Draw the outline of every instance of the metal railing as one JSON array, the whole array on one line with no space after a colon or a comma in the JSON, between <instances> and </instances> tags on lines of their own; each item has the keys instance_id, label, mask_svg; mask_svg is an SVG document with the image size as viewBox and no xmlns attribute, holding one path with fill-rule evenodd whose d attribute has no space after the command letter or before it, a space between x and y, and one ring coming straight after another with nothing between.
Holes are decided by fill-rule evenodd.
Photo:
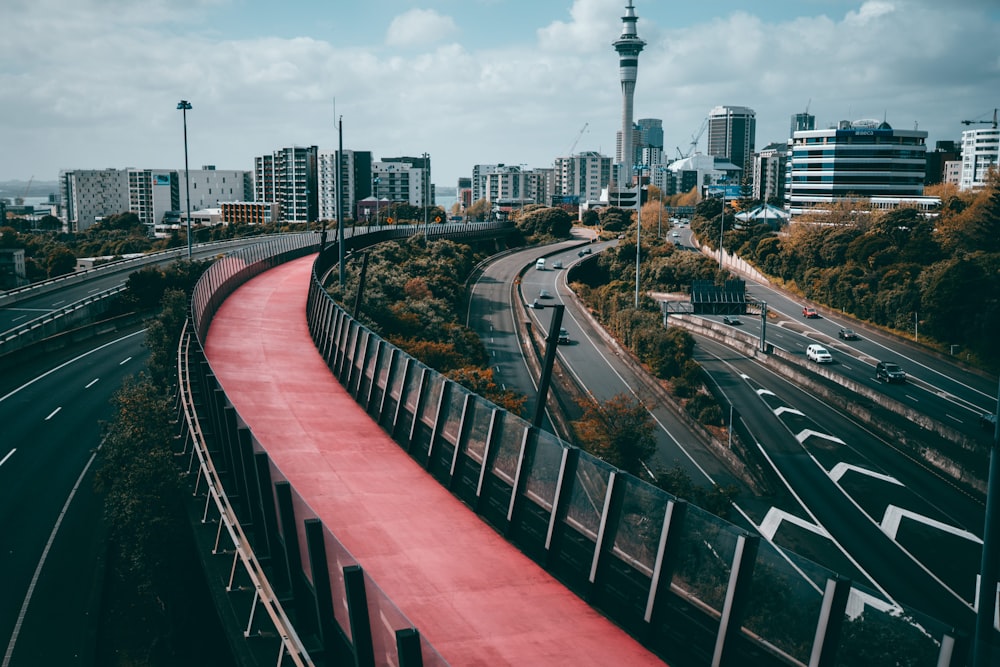
<instances>
[{"instance_id":1,"label":"metal railing","mask_svg":"<svg viewBox=\"0 0 1000 667\"><path fill-rule=\"evenodd\" d=\"M659 655L676 664L807 665L821 667L850 664L836 657L876 651L922 656L921 665L951 666L956 651L955 630L914 610L903 609L828 570L645 483L540 430L428 368L357 322L327 294L320 280L338 260L335 244L315 260L306 313L310 335L335 377L376 422L425 469L533 560ZM238 490L237 515L254 526L249 542L280 572L291 572L285 585L295 599L299 637L314 637L324 652L355 660L378 655L395 664L444 664L373 582L357 574L357 564L270 461L206 370L204 388L218 447L226 465L225 482ZM218 305L238 284L276 264L304 253L303 249L273 247L239 259L220 261L216 274L207 273L192 299L192 321L201 340ZM357 248L407 233L395 228L366 230L347 239L345 247ZM885 646L862 646L871 629L894 639Z\"/></svg>"}]
</instances>

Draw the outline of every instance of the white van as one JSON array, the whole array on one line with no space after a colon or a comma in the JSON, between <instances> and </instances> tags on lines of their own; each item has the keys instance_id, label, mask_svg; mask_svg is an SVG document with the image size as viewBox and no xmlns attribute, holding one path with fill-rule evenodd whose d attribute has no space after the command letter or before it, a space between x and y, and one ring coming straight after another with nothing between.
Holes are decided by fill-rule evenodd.
<instances>
[{"instance_id":1,"label":"white van","mask_svg":"<svg viewBox=\"0 0 1000 667\"><path fill-rule=\"evenodd\" d=\"M817 363L832 363L833 359L831 354L822 345L812 344L807 347L806 356L811 360Z\"/></svg>"},{"instance_id":2,"label":"white van","mask_svg":"<svg viewBox=\"0 0 1000 667\"><path fill-rule=\"evenodd\" d=\"M537 270L545 270L546 262L545 258L538 258L535 266Z\"/></svg>"}]
</instances>

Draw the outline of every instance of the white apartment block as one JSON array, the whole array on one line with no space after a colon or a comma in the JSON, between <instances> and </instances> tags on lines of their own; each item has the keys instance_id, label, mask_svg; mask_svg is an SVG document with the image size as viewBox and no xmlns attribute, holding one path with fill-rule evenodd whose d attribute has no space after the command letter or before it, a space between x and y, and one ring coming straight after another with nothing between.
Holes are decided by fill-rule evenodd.
<instances>
[{"instance_id":1,"label":"white apartment block","mask_svg":"<svg viewBox=\"0 0 1000 667\"><path fill-rule=\"evenodd\" d=\"M151 229L163 221L165 215L169 212L179 210L178 176L176 170L131 169L127 169L129 210L137 215L142 223Z\"/></svg>"},{"instance_id":2,"label":"white apartment block","mask_svg":"<svg viewBox=\"0 0 1000 667\"><path fill-rule=\"evenodd\" d=\"M963 164L961 160L953 160L944 162L943 183L958 186L960 185L962 174Z\"/></svg>"},{"instance_id":3,"label":"white apartment block","mask_svg":"<svg viewBox=\"0 0 1000 667\"><path fill-rule=\"evenodd\" d=\"M836 129L796 131L790 141L785 183L786 210L795 215L825 206L836 201L858 199L878 199L884 203L904 202L916 205L923 209L933 207L933 198L922 197L926 166L926 132L917 130L895 130L887 123L874 120L841 121Z\"/></svg>"},{"instance_id":4,"label":"white apartment block","mask_svg":"<svg viewBox=\"0 0 1000 667\"><path fill-rule=\"evenodd\" d=\"M488 164L478 164L473 166L472 183L472 202L474 203L483 199L489 199L485 185L485 177L493 173L499 168L504 165Z\"/></svg>"},{"instance_id":5,"label":"white apartment block","mask_svg":"<svg viewBox=\"0 0 1000 667\"><path fill-rule=\"evenodd\" d=\"M62 209L66 212L66 221L71 232L82 232L107 216L129 211L129 197L128 178L126 170L110 169L102 170L68 170L60 172L61 202Z\"/></svg>"},{"instance_id":6,"label":"white apartment block","mask_svg":"<svg viewBox=\"0 0 1000 667\"><path fill-rule=\"evenodd\" d=\"M372 162L372 194L380 200L387 200L392 203L406 203L413 206L422 207L433 203L429 179L428 170L404 162L388 161Z\"/></svg>"},{"instance_id":7,"label":"white apartment block","mask_svg":"<svg viewBox=\"0 0 1000 667\"><path fill-rule=\"evenodd\" d=\"M251 177L251 172L243 170L217 170L213 165L207 165L198 170L189 170L190 182L191 211L207 209L218 208L222 202L243 201L251 199L253 195ZM187 212L187 193L184 170L177 170L179 204L177 211Z\"/></svg>"},{"instance_id":8,"label":"white apartment block","mask_svg":"<svg viewBox=\"0 0 1000 667\"><path fill-rule=\"evenodd\" d=\"M271 154L256 157L254 171L254 201L263 202L273 202L279 205L281 222L304 223L319 220L318 147L310 147L290 147L277 150ZM192 191L192 201L196 197Z\"/></svg>"},{"instance_id":9,"label":"white apartment block","mask_svg":"<svg viewBox=\"0 0 1000 667\"><path fill-rule=\"evenodd\" d=\"M506 166L498 164L496 170L483 176L483 188L485 192L485 198L497 206L521 206L534 203L544 203L546 179L544 174L529 170L524 170L518 165Z\"/></svg>"},{"instance_id":10,"label":"white apartment block","mask_svg":"<svg viewBox=\"0 0 1000 667\"><path fill-rule=\"evenodd\" d=\"M575 202L600 201L603 190L611 180L612 159L593 151L587 151L568 157L555 158L552 193L553 200Z\"/></svg>"},{"instance_id":11,"label":"white apartment block","mask_svg":"<svg viewBox=\"0 0 1000 667\"><path fill-rule=\"evenodd\" d=\"M337 221L337 188L338 174L341 182L342 211L346 219L351 219L357 201L367 195L370 186L371 160L371 153L366 151L343 150L340 169L336 165L336 150L324 150L319 153L318 162L319 206L319 216L320 220Z\"/></svg>"},{"instance_id":12,"label":"white apartment block","mask_svg":"<svg viewBox=\"0 0 1000 667\"><path fill-rule=\"evenodd\" d=\"M984 188L989 168L998 168L998 155L1000 155L1000 129L994 128L966 130L962 133L961 174L959 181L959 189L964 191Z\"/></svg>"}]
</instances>

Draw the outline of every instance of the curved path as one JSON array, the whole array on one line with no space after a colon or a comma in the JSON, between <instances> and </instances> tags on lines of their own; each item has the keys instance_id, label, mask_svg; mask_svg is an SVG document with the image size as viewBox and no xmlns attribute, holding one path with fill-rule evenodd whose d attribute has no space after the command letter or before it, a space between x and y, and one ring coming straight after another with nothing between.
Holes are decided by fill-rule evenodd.
<instances>
[{"instance_id":1,"label":"curved path","mask_svg":"<svg viewBox=\"0 0 1000 667\"><path fill-rule=\"evenodd\" d=\"M430 476L381 429L335 380L310 338L305 317L306 300L314 255L276 267L245 284L223 303L211 325L206 344L207 357L225 391L271 459L370 576L450 665L611 665L663 665L662 661L585 603L499 535Z\"/></svg>"}]
</instances>

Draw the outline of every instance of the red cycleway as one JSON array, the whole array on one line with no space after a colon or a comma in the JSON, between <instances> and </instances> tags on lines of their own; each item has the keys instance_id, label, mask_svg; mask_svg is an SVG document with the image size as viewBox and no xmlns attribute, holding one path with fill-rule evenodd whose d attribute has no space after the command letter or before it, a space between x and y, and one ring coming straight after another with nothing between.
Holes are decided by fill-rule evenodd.
<instances>
[{"instance_id":1,"label":"red cycleway","mask_svg":"<svg viewBox=\"0 0 1000 667\"><path fill-rule=\"evenodd\" d=\"M335 379L312 342L304 315L314 255L275 267L245 284L223 303L211 324L205 348L212 368L235 407L276 466L369 575L450 665L663 665L662 661L593 609L509 543L444 488L392 441Z\"/></svg>"}]
</instances>

